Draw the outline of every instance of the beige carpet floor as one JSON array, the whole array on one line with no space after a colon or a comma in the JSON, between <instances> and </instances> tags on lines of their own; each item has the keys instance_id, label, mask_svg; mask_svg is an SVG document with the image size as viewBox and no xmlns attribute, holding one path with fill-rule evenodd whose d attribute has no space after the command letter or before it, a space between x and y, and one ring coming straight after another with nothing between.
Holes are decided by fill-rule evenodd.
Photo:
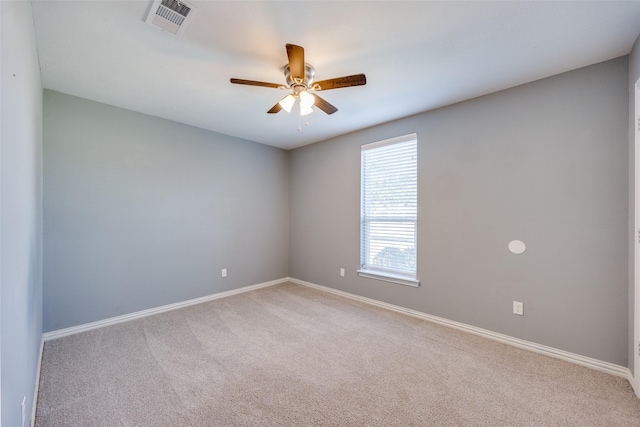
<instances>
[{"instance_id":1,"label":"beige carpet floor","mask_svg":"<svg viewBox=\"0 0 640 427\"><path fill-rule=\"evenodd\" d=\"M46 342L44 349L35 424L39 426L429 426L640 426L640 403L624 379L399 314L295 284L287 283Z\"/></svg>"}]
</instances>

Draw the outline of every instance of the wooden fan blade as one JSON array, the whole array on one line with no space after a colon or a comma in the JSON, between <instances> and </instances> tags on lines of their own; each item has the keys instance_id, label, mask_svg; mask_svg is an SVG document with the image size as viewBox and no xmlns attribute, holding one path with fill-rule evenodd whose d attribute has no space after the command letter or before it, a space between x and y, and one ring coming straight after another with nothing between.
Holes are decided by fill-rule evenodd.
<instances>
[{"instance_id":1,"label":"wooden fan blade","mask_svg":"<svg viewBox=\"0 0 640 427\"><path fill-rule=\"evenodd\" d=\"M314 96L315 100L314 105L324 112L329 115L334 113L338 111L338 109L334 106L319 96L315 94L311 94Z\"/></svg>"},{"instance_id":2,"label":"wooden fan blade","mask_svg":"<svg viewBox=\"0 0 640 427\"><path fill-rule=\"evenodd\" d=\"M313 83L314 89L319 88L319 90L326 90L347 87L365 85L366 83L366 76L362 74L353 75L320 81Z\"/></svg>"},{"instance_id":3,"label":"wooden fan blade","mask_svg":"<svg viewBox=\"0 0 640 427\"><path fill-rule=\"evenodd\" d=\"M273 114L278 113L282 108L280 104L281 103L277 103L266 113Z\"/></svg>"},{"instance_id":4,"label":"wooden fan blade","mask_svg":"<svg viewBox=\"0 0 640 427\"><path fill-rule=\"evenodd\" d=\"M287 55L289 60L289 67L291 76L294 80L298 79L304 82L305 74L305 68L304 49L298 45L286 44Z\"/></svg>"},{"instance_id":5,"label":"wooden fan blade","mask_svg":"<svg viewBox=\"0 0 640 427\"><path fill-rule=\"evenodd\" d=\"M236 84L248 85L266 87L275 88L279 88L283 86L278 84L264 82L249 80L248 80L232 78L231 77L230 82Z\"/></svg>"}]
</instances>

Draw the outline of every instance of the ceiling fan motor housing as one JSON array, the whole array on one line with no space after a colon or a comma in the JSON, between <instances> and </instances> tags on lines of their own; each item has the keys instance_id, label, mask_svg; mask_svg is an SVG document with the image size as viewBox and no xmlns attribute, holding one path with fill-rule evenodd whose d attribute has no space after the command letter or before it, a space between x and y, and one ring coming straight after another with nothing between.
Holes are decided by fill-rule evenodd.
<instances>
[{"instance_id":1,"label":"ceiling fan motor housing","mask_svg":"<svg viewBox=\"0 0 640 427\"><path fill-rule=\"evenodd\" d=\"M297 86L303 86L306 88L311 88L315 75L315 68L309 64L305 62L305 72L304 81L299 82L294 79L291 75L289 63L283 66L283 71L285 76L286 82L288 87L293 88Z\"/></svg>"}]
</instances>

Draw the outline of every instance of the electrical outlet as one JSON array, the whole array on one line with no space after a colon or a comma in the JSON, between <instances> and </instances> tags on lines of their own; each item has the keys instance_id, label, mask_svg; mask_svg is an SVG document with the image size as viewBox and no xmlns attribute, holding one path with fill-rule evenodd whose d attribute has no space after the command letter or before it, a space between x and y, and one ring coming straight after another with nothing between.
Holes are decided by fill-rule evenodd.
<instances>
[{"instance_id":1,"label":"electrical outlet","mask_svg":"<svg viewBox=\"0 0 640 427\"><path fill-rule=\"evenodd\" d=\"M221 273L221 277L225 278L226 276L227 278L227 269L225 268L223 269L222 269Z\"/></svg>"},{"instance_id":2,"label":"electrical outlet","mask_svg":"<svg viewBox=\"0 0 640 427\"><path fill-rule=\"evenodd\" d=\"M523 314L523 302L513 301L513 314L520 315L522 316Z\"/></svg>"},{"instance_id":3,"label":"electrical outlet","mask_svg":"<svg viewBox=\"0 0 640 427\"><path fill-rule=\"evenodd\" d=\"M344 268L340 268L340 276L343 277L345 276L345 270Z\"/></svg>"}]
</instances>

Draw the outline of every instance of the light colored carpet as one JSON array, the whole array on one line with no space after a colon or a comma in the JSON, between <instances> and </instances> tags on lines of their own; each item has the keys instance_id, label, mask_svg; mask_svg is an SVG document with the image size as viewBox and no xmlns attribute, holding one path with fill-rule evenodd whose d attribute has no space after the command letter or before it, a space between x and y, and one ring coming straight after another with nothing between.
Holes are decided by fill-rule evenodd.
<instances>
[{"instance_id":1,"label":"light colored carpet","mask_svg":"<svg viewBox=\"0 0 640 427\"><path fill-rule=\"evenodd\" d=\"M358 426L640 426L640 400L635 398L628 383L623 379L327 293L294 284L287 283L47 342L44 348L35 426Z\"/></svg>"}]
</instances>

